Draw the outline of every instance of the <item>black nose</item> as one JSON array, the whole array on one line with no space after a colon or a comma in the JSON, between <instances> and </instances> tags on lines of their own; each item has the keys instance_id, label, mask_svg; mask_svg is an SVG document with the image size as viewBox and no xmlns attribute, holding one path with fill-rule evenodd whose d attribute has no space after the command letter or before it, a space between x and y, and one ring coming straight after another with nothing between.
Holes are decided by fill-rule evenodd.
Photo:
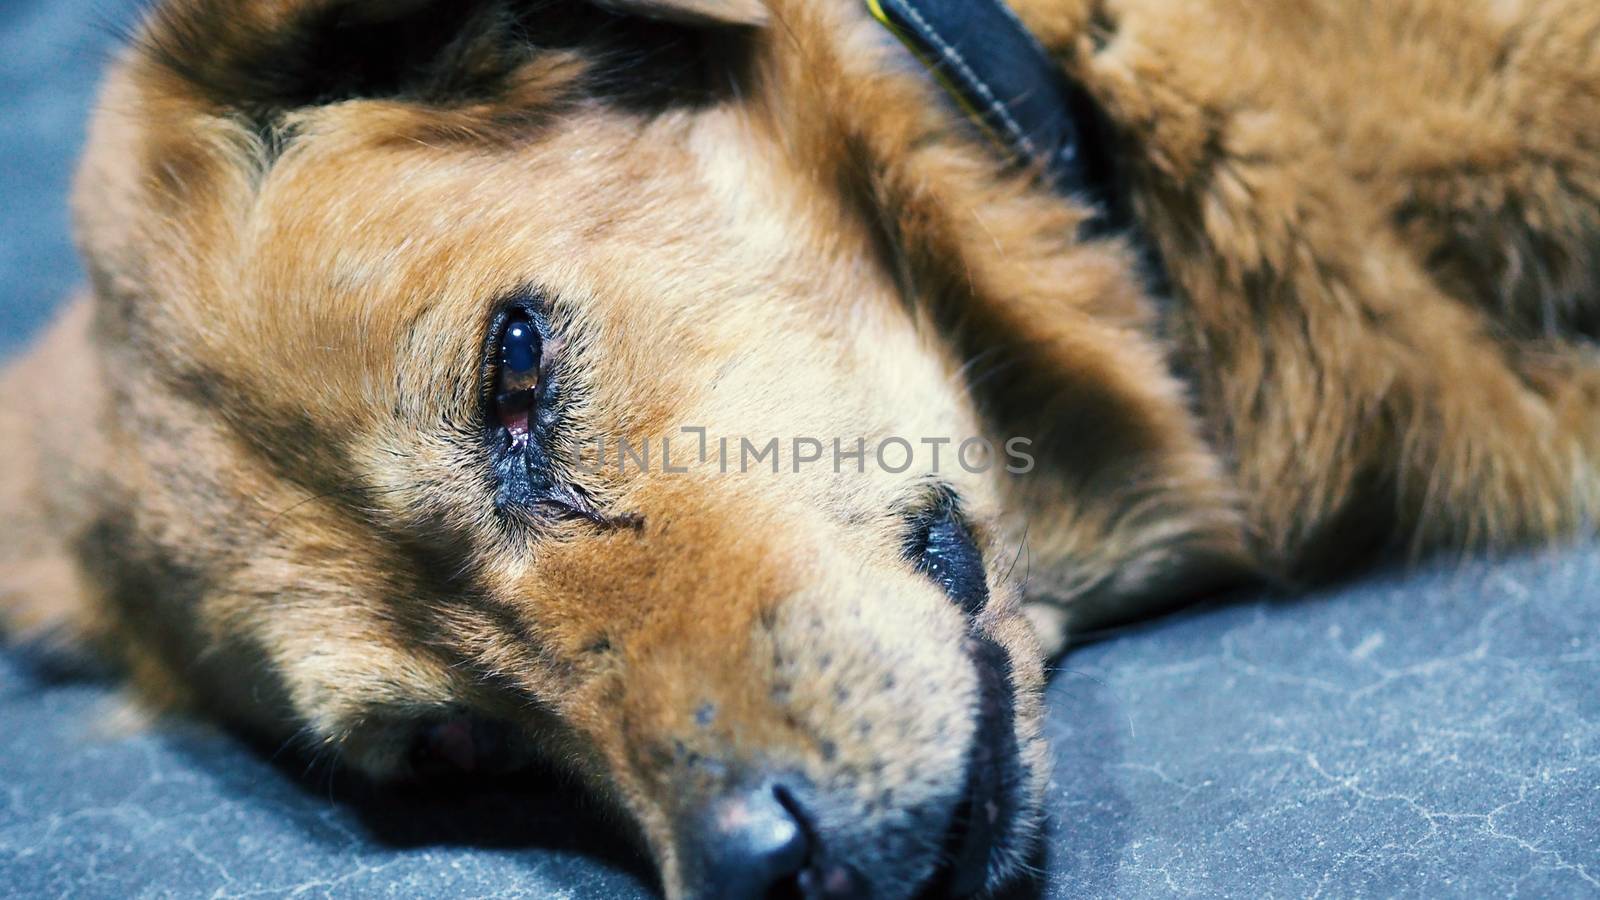
<instances>
[{"instance_id":1,"label":"black nose","mask_svg":"<svg viewBox=\"0 0 1600 900\"><path fill-rule=\"evenodd\" d=\"M758 900L795 893L812 848L791 794L781 785L765 780L757 785L738 788L709 803L688 827L688 841L685 848L697 864L697 896L733 900Z\"/></svg>"}]
</instances>

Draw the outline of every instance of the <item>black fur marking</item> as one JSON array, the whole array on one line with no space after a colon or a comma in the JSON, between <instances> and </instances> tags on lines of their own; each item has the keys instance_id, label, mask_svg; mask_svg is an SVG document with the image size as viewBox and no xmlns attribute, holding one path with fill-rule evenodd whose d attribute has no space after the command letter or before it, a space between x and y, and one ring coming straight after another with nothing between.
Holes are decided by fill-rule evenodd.
<instances>
[{"instance_id":1,"label":"black fur marking","mask_svg":"<svg viewBox=\"0 0 1600 900\"><path fill-rule=\"evenodd\" d=\"M148 58L190 83L220 106L295 108L357 97L400 95L428 85L442 90L455 80L466 80L473 68L462 65L461 53L472 38L484 39L498 30L488 17L496 5L485 2L432 3L392 21L358 22L350 17L350 4L334 2L308 3L287 21L267 23L240 10L237 3L203 0L159 6L143 31L142 48Z\"/></svg>"},{"instance_id":2,"label":"black fur marking","mask_svg":"<svg viewBox=\"0 0 1600 900\"><path fill-rule=\"evenodd\" d=\"M307 0L294 12L276 17L227 0L195 0L158 6L133 42L143 58L184 81L196 94L217 108L249 119L260 134L270 134L285 111L364 98L384 98L440 107L502 100L520 70L546 53L577 52L593 71L585 75L586 91L639 108L659 108L675 102L708 103L729 90L729 70L743 67L749 41L666 23L623 16L577 0L425 0L394 16L356 15L357 0Z\"/></svg>"}]
</instances>

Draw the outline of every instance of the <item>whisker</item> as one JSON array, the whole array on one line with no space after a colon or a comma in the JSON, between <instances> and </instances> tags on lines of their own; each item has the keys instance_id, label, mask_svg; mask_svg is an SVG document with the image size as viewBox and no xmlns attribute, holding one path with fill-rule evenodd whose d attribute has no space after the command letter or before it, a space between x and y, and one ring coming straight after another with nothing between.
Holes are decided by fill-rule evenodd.
<instances>
[{"instance_id":1,"label":"whisker","mask_svg":"<svg viewBox=\"0 0 1600 900\"><path fill-rule=\"evenodd\" d=\"M1031 513L1025 521L1023 532L1018 543L1016 552L1002 580L1009 581L1017 563L1028 546L1028 542L1031 526Z\"/></svg>"},{"instance_id":2,"label":"whisker","mask_svg":"<svg viewBox=\"0 0 1600 900\"><path fill-rule=\"evenodd\" d=\"M274 528L280 520L302 507L314 502L340 496L363 494L385 495L403 492L405 488L396 487L390 488L375 488L363 486L351 486L335 489L309 496L292 504L272 516L266 523L266 527L270 530Z\"/></svg>"}]
</instances>

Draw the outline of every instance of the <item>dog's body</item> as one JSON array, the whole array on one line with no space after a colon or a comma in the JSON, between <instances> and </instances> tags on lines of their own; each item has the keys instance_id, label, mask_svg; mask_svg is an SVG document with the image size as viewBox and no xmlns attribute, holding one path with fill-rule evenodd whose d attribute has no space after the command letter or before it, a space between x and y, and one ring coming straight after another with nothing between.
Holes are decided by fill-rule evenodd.
<instances>
[{"instance_id":1,"label":"dog's body","mask_svg":"<svg viewBox=\"0 0 1600 900\"><path fill-rule=\"evenodd\" d=\"M1151 298L1128 241L1076 239L1087 210L1002 167L905 51L851 0L570 4L172 0L153 18L105 87L75 203L93 288L5 378L1 608L14 632L65 634L124 663L147 699L206 710L273 738L297 735L380 777L406 773L418 745L469 766L539 754L569 767L636 821L671 894L760 894L793 881L808 896L903 896L943 870L963 890L1004 882L1026 856L1046 761L1037 730L1041 659L1075 627L1152 608L1246 577L1316 577L1381 553L1505 548L1580 532L1600 513L1600 366L1587 340L1600 325L1600 9L1584 0L1106 0L1016 0L1013 8L1108 117L1139 229L1164 262L1173 298ZM945 465L800 464L797 436L831 441L1026 436L1034 466L1026 475ZM683 458L702 436L780 440L781 470L668 469L663 441ZM539 333L534 414L506 399L508 322ZM656 445L655 464L580 466L584 443L609 437ZM783 837L756 847L741 820Z\"/></svg>"}]
</instances>

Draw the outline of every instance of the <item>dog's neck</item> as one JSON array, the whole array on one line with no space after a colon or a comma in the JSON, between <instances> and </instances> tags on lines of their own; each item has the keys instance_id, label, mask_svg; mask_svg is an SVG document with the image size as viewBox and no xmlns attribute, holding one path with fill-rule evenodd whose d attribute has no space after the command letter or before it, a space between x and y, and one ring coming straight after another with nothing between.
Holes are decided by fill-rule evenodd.
<instances>
[{"instance_id":1,"label":"dog's neck","mask_svg":"<svg viewBox=\"0 0 1600 900\"><path fill-rule=\"evenodd\" d=\"M866 0L872 15L910 49L949 95L1014 164L1034 171L1058 193L1085 205L1093 214L1079 228L1084 239L1120 234L1133 245L1141 263L1141 279L1152 298L1163 301L1171 294L1165 271L1154 245L1140 233L1111 142L1110 126L1095 100L1063 72L1063 67L1003 0Z\"/></svg>"},{"instance_id":2,"label":"dog's neck","mask_svg":"<svg viewBox=\"0 0 1600 900\"><path fill-rule=\"evenodd\" d=\"M1104 117L1088 94L1064 75L1061 66L1002 0L866 0L874 17L904 42L954 100L1016 164L1034 169L1060 193L1091 203L1097 215L1085 225L1091 233L1122 229L1129 225Z\"/></svg>"}]
</instances>

